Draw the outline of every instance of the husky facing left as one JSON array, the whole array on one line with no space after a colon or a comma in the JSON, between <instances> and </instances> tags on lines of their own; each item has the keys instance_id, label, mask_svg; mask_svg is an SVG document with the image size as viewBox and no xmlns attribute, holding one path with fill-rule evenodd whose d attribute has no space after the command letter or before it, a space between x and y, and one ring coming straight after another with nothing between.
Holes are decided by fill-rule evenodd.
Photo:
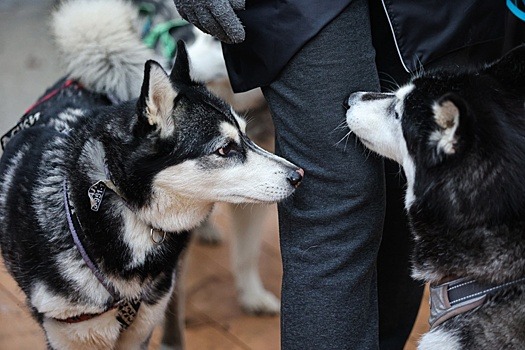
<instances>
[{"instance_id":1,"label":"husky facing left","mask_svg":"<svg viewBox=\"0 0 525 350\"><path fill-rule=\"evenodd\" d=\"M0 163L0 244L6 266L26 295L28 305L46 333L49 347L57 349L138 349L146 345L153 329L162 319L174 285L177 261L188 240L188 231L207 217L216 201L239 203L267 203L279 201L291 195L303 177L302 169L256 146L244 135L245 122L228 106L190 78L188 59L184 45L180 42L174 69L169 77L155 61L144 61L151 54L143 50L130 23L125 20L134 9L124 1L67 1L54 14L53 27L59 47L69 65L69 76L56 83L24 116L19 124L2 140L5 150ZM126 100L140 93L139 99Z\"/></svg>"},{"instance_id":2,"label":"husky facing left","mask_svg":"<svg viewBox=\"0 0 525 350\"><path fill-rule=\"evenodd\" d=\"M525 45L522 44L494 63L478 69L466 69L462 72L433 71L416 77L393 93L355 92L348 99L347 124L367 148L402 164L407 180L405 203L414 237L413 276L430 284L430 331L422 337L418 349L429 350L525 349L525 184L522 177L525 171Z\"/></svg>"}]
</instances>

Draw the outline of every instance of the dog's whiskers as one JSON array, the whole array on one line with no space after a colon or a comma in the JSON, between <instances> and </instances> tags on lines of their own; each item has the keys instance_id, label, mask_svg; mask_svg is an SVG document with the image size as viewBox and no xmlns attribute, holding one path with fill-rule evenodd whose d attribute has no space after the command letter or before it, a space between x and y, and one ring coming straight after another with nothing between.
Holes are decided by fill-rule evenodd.
<instances>
[{"instance_id":1,"label":"dog's whiskers","mask_svg":"<svg viewBox=\"0 0 525 350\"><path fill-rule=\"evenodd\" d=\"M345 145L344 149L345 151L347 146L348 140L349 138L352 133L352 130L350 130L334 145L337 146L344 140L345 140Z\"/></svg>"},{"instance_id":2,"label":"dog's whiskers","mask_svg":"<svg viewBox=\"0 0 525 350\"><path fill-rule=\"evenodd\" d=\"M348 128L346 120L343 120L339 125L334 128L334 130L332 130L332 133L340 130L344 130Z\"/></svg>"},{"instance_id":3,"label":"dog's whiskers","mask_svg":"<svg viewBox=\"0 0 525 350\"><path fill-rule=\"evenodd\" d=\"M378 73L387 76L387 78L380 78L380 80L385 82L391 85L391 86L386 89L387 92L393 92L400 88L400 85L393 76L385 72L380 72Z\"/></svg>"}]
</instances>

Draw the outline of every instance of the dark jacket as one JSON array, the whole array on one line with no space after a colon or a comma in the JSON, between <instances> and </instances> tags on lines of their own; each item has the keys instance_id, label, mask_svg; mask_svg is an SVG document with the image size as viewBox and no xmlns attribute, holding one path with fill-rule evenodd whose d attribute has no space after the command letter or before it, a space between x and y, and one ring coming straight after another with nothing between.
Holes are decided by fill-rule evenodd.
<instances>
[{"instance_id":1,"label":"dark jacket","mask_svg":"<svg viewBox=\"0 0 525 350\"><path fill-rule=\"evenodd\" d=\"M223 44L223 49L228 71L234 90L238 92L269 84L277 75L294 54L310 39L314 36L349 4L352 0L247 0L246 5L246 10L236 12L245 27L246 35L246 40L242 44L229 45Z\"/></svg>"},{"instance_id":2,"label":"dark jacket","mask_svg":"<svg viewBox=\"0 0 525 350\"><path fill-rule=\"evenodd\" d=\"M295 53L348 5L352 0L251 0L246 2L246 10L237 12L246 29L246 39L243 43L234 45L223 45L224 54L232 86L236 92L244 91L271 83ZM399 59L408 72L414 72L422 65L456 50L481 43L493 42L497 45L503 45L505 38L506 21L513 16L505 5L505 1L490 0L463 0L459 1L447 0L382 0L382 8L386 11L390 27L394 38ZM487 56L487 61L494 58Z\"/></svg>"}]
</instances>

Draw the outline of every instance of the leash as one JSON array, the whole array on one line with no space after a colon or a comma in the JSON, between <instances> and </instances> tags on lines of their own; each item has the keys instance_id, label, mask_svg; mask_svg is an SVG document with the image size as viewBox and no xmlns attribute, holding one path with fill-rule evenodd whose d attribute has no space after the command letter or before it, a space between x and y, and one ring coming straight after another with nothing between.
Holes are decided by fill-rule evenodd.
<instances>
[{"instance_id":1,"label":"leash","mask_svg":"<svg viewBox=\"0 0 525 350\"><path fill-rule=\"evenodd\" d=\"M154 25L154 19L156 16L161 17L171 17L171 13L167 9L167 14L162 15L162 8L157 8L161 4L144 1L138 4L139 10L139 15L146 17L141 33L141 36L144 44L149 48L154 49L159 46L161 52L165 59L169 61L174 59L177 48L177 41L172 34L172 31L189 25L189 22L181 18L164 21Z\"/></svg>"},{"instance_id":2,"label":"leash","mask_svg":"<svg viewBox=\"0 0 525 350\"><path fill-rule=\"evenodd\" d=\"M458 315L475 309L483 304L488 296L506 288L525 282L525 277L519 279L501 284L495 285L483 284L476 281L465 278L456 279L449 282L434 286L430 285L430 316L429 321L431 330L447 320Z\"/></svg>"}]
</instances>

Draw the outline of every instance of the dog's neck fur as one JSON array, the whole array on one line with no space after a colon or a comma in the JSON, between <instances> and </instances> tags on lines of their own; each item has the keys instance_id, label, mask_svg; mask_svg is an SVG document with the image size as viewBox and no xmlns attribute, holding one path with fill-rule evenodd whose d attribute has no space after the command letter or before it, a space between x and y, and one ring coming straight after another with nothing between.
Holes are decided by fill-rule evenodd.
<instances>
[{"instance_id":1,"label":"dog's neck fur","mask_svg":"<svg viewBox=\"0 0 525 350\"><path fill-rule=\"evenodd\" d=\"M127 215L133 215L145 225L158 230L174 233L190 230L199 225L209 215L213 208L213 203L199 202L193 199L182 196L167 195L159 191L152 193L151 199L148 204L138 208L134 208L126 204L129 212ZM106 156L103 145L100 141L94 140L87 140L82 149L81 156L81 163L91 165L91 170L86 174L93 184L100 180L106 180L105 163ZM120 197L121 202L126 200L119 193L115 193Z\"/></svg>"},{"instance_id":2,"label":"dog's neck fur","mask_svg":"<svg viewBox=\"0 0 525 350\"><path fill-rule=\"evenodd\" d=\"M471 278L480 282L491 283L504 283L525 276L525 243L524 239L516 241L516 237L525 237L525 222L523 221L511 224L481 225L470 227L464 227L451 231L448 225L441 224L433 213L416 201L411 208L411 221L412 229L415 235L415 246L413 256L413 277L433 283L437 283L450 276ZM484 259L479 259L480 255Z\"/></svg>"}]
</instances>

